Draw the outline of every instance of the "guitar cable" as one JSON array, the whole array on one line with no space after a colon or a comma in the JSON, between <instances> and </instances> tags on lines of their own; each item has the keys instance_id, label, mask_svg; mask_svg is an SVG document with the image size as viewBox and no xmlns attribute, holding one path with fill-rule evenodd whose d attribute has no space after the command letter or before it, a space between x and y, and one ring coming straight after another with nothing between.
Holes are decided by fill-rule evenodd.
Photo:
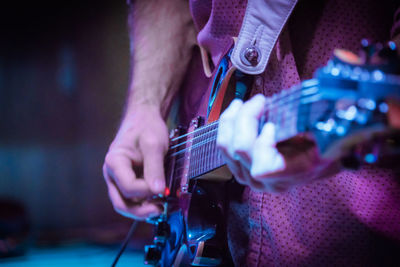
<instances>
[{"instance_id":1,"label":"guitar cable","mask_svg":"<svg viewBox=\"0 0 400 267\"><path fill-rule=\"evenodd\" d=\"M138 223L138 221L134 220L124 241L120 249L111 266L111 267L115 267L120 258L122 254L125 250L127 246L128 243L132 237L137 227Z\"/></svg>"}]
</instances>

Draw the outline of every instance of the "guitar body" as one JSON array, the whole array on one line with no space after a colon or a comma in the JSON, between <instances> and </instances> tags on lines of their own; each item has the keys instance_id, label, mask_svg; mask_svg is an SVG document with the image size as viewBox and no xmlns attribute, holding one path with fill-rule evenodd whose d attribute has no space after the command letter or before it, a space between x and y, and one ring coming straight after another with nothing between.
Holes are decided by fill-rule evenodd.
<instances>
[{"instance_id":1,"label":"guitar body","mask_svg":"<svg viewBox=\"0 0 400 267\"><path fill-rule=\"evenodd\" d=\"M163 266L234 266L230 254L227 240L226 223L228 207L229 203L228 198L228 191L229 183L233 183L232 175L226 165L221 166L199 175L194 179L190 180L185 178L188 174L184 172L181 177L180 189L187 188L187 192L180 191L180 210L176 212L176 216L171 216L170 222L171 228L181 228L174 230L177 234L181 234L180 240L180 244L176 246L174 253L176 257L171 257L171 253L165 252L162 258ZM213 83L209 87L205 95L210 97L203 102L200 109L199 115L204 115L193 119L188 128L188 132L193 132L202 127L218 120L221 113L229 104L235 96L235 88L231 78L236 68L231 67L227 58L223 58L219 65L220 67L215 70ZM199 156L189 150L184 165L188 165L191 158ZM191 142L191 136L187 137L188 147L193 146ZM203 113L207 109L207 115Z\"/></svg>"},{"instance_id":2,"label":"guitar body","mask_svg":"<svg viewBox=\"0 0 400 267\"><path fill-rule=\"evenodd\" d=\"M170 213L168 223L171 229L167 245L162 254L162 258L160 262L160 266L233 266L230 256L227 244L226 223L228 204L229 206L227 185L232 182L232 175L225 165L190 180L186 180L184 171L178 188L172 193L179 197L179 201L173 207L171 204L171 210L176 210ZM199 118L193 120L189 129L194 132L203 120Z\"/></svg>"},{"instance_id":3,"label":"guitar body","mask_svg":"<svg viewBox=\"0 0 400 267\"><path fill-rule=\"evenodd\" d=\"M188 202L187 210L181 212L177 212L170 217L169 221L171 229L180 228L172 230L181 235L173 253L166 251L162 258L163 266L232 266L226 236L226 214L228 202L227 201L226 189L227 185L220 182L201 180L195 181L186 197Z\"/></svg>"},{"instance_id":4,"label":"guitar body","mask_svg":"<svg viewBox=\"0 0 400 267\"><path fill-rule=\"evenodd\" d=\"M171 196L168 200L168 214L166 221L169 226L168 235L162 250L158 252L153 250L146 249L146 263L158 266L233 266L227 242L226 223L229 200L228 188L234 181L232 175L227 166L223 164L215 168L208 166L209 170L196 173L196 169L191 164L196 157L201 157L202 152L190 148L196 145L196 136L191 133L218 120L220 114L229 104L235 96L235 79L231 79L236 69L231 66L228 55L222 59L218 68L214 69L213 80L206 92L207 99L203 101L198 112L199 116L193 119L187 128L180 127L173 132L170 138L172 147L177 146L171 153L184 149L184 155L179 160L179 168L176 160L166 161L166 170L167 183ZM175 141L173 139L183 135L187 137ZM156 237L165 233L159 234L156 226ZM194 169L193 173L188 173L188 169ZM177 168L183 171L176 172ZM181 147L179 143L185 143ZM245 80L246 84L251 82ZM208 165L205 161L203 165ZM201 169L199 165L197 169Z\"/></svg>"}]
</instances>

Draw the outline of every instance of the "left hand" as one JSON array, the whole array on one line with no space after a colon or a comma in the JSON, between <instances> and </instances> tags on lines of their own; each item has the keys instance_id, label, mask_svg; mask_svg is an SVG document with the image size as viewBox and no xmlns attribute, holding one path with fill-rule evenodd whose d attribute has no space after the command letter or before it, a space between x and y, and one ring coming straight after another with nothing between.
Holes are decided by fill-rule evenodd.
<instances>
[{"instance_id":1,"label":"left hand","mask_svg":"<svg viewBox=\"0 0 400 267\"><path fill-rule=\"evenodd\" d=\"M261 95L257 95L245 103L240 100L234 100L230 105L222 114L220 118L217 139L217 145L221 150L227 164L238 182L249 186L253 189L260 191L280 192L288 190L294 186L306 183L327 174L323 174L327 167L332 162L326 162L319 157L318 152L313 142L305 137L296 137L284 142L277 144L275 141L275 125L271 123L265 123L259 135L259 121L264 111L264 107L266 103L266 98Z\"/></svg>"}]
</instances>

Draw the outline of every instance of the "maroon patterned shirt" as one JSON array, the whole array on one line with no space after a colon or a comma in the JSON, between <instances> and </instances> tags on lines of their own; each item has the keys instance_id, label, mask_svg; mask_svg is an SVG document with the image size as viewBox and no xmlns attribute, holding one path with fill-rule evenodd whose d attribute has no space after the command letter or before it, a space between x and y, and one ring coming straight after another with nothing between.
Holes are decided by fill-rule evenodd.
<instances>
[{"instance_id":1,"label":"maroon patterned shirt","mask_svg":"<svg viewBox=\"0 0 400 267\"><path fill-rule=\"evenodd\" d=\"M230 249L236 266L400 266L400 175L392 168L383 168L375 166L366 166L356 171L343 171L336 175L301 186L282 194L260 193L246 188L240 201L233 201L230 206L228 232ZM385 41L396 38L400 31L400 14L395 12L400 4L395 1L353 0L349 1L341 0L312 1L300 0L282 32L272 53L265 72L256 76L252 94L261 93L268 96L311 77L316 68L324 65L331 56L334 48L343 48L358 52L361 38L367 38L373 41ZM190 0L191 9L195 24L199 31L198 42L211 54L213 61L217 63L222 54L231 43L231 36L238 36L246 6L246 0ZM182 117L183 123L193 117L202 100L208 80L204 75L197 51L191 63L184 85L182 107L185 111Z\"/></svg>"}]
</instances>

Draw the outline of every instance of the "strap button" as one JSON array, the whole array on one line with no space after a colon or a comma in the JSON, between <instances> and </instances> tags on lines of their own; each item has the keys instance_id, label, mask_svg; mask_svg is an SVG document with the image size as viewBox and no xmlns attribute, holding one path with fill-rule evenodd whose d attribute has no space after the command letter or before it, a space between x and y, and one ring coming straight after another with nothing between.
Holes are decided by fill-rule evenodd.
<instances>
[{"instance_id":1,"label":"strap button","mask_svg":"<svg viewBox=\"0 0 400 267\"><path fill-rule=\"evenodd\" d=\"M260 53L259 49L255 46L250 46L242 50L241 57L240 57L243 64L247 65L248 66L256 66L259 62Z\"/></svg>"}]
</instances>

